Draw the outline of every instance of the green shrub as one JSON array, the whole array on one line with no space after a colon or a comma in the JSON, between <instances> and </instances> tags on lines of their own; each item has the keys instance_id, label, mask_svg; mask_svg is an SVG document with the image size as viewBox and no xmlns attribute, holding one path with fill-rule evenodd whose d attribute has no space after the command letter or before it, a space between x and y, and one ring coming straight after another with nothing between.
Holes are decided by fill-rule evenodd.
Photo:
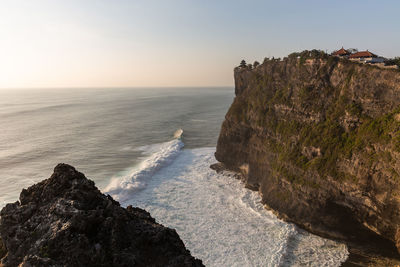
<instances>
[{"instance_id":1,"label":"green shrub","mask_svg":"<svg viewBox=\"0 0 400 267\"><path fill-rule=\"evenodd\" d=\"M352 103L347 105L346 110L352 115L359 117L361 117L361 114L363 110L362 111L362 107L360 103L352 102Z\"/></svg>"},{"instance_id":2,"label":"green shrub","mask_svg":"<svg viewBox=\"0 0 400 267\"><path fill-rule=\"evenodd\" d=\"M356 75L362 75L356 71L357 64L345 61L341 71L346 74L344 86L339 88L332 87L327 74L341 59L329 56L322 51L312 50L290 54L286 60L296 63L295 59L303 63L310 58L326 59L326 64L319 66L318 75L322 81L322 86L306 83L292 85L290 80L277 79L271 75L259 75L255 72L256 78L245 98L240 101L242 106L232 105L231 112L239 121L249 123L253 122L257 127L268 129L270 136L262 141L266 151L271 152L272 156L268 156L268 161L273 171L273 176L280 177L285 177L294 183L305 184L315 187L319 186L304 178L309 173L318 172L319 176L356 181L355 176L340 172L337 167L337 163L344 159L349 159L355 154L360 155L367 164L373 164L376 160L393 161L390 153L379 154L371 144L379 144L391 146L400 153L400 123L395 120L394 115L400 112L400 108L388 114L376 118L372 118L365 115L361 104L350 99L348 90L350 83ZM318 122L300 122L294 118L284 119L276 114L275 107L278 103L290 107L300 104L306 111L319 112L324 111L322 120ZM345 129L342 124L346 112L359 119L360 125L353 129ZM312 146L321 149L321 155L310 159L301 153L303 148ZM275 64L274 74L285 77L284 68L279 74L280 66ZM317 100L321 93L330 98L328 104ZM265 59L263 63L267 64L276 59ZM292 95L296 87L300 89L297 95ZM305 68L299 68L307 75ZM284 166L285 162L289 164L290 168ZM301 102L294 104L294 99Z\"/></svg>"}]
</instances>

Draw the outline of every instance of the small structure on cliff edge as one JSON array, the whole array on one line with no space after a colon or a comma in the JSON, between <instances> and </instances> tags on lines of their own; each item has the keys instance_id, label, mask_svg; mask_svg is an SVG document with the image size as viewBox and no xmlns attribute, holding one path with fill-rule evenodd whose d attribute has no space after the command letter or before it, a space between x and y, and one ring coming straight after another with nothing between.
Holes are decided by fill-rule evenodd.
<instances>
[{"instance_id":1,"label":"small structure on cliff edge","mask_svg":"<svg viewBox=\"0 0 400 267\"><path fill-rule=\"evenodd\" d=\"M360 61L360 62L373 64L374 63L382 63L386 60L382 57L380 57L375 54L370 52L371 51L365 50L367 51L362 51L354 53L349 56L349 59L355 61Z\"/></svg>"},{"instance_id":2,"label":"small structure on cliff edge","mask_svg":"<svg viewBox=\"0 0 400 267\"><path fill-rule=\"evenodd\" d=\"M351 55L351 51L350 53L347 49L346 51L343 47L341 49L333 52L332 55L335 56L342 57L346 57Z\"/></svg>"},{"instance_id":3,"label":"small structure on cliff edge","mask_svg":"<svg viewBox=\"0 0 400 267\"><path fill-rule=\"evenodd\" d=\"M392 66L386 66L385 62L388 61L383 57L381 57L367 50L365 51L361 51L355 52L353 53L348 50L347 50L342 47L342 48L338 50L333 52L331 55L343 58L348 58L349 60L361 63L371 64L375 64L380 67L387 68L392 68Z\"/></svg>"},{"instance_id":4,"label":"small structure on cliff edge","mask_svg":"<svg viewBox=\"0 0 400 267\"><path fill-rule=\"evenodd\" d=\"M353 61L328 55L322 51L314 50L292 53L281 61L267 59L254 70L234 68L235 98L225 117L218 140L215 156L221 165L212 167L218 170L225 169L237 172L247 187L259 191L262 203L281 217L300 226L309 231L327 237L344 240L348 246L349 254L348 265L357 266L400 266L400 141L400 72L372 67L366 64L357 64Z\"/></svg>"}]
</instances>

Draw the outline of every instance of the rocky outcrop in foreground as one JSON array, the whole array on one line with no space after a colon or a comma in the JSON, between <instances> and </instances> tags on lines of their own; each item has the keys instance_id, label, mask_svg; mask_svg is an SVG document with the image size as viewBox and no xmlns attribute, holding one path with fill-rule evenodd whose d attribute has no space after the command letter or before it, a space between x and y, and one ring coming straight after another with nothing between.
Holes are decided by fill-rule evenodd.
<instances>
[{"instance_id":1,"label":"rocky outcrop in foreground","mask_svg":"<svg viewBox=\"0 0 400 267\"><path fill-rule=\"evenodd\" d=\"M175 230L160 225L144 210L132 207L123 208L109 196L103 195L95 186L94 182L90 180L71 166L64 164L58 164L51 177L22 191L20 197L20 201L7 205L1 210L0 229L0 256L4 256L1 262L4 266L60 266L203 266L202 262L192 257L177 234ZM5 257L1 252L6 252Z\"/></svg>"},{"instance_id":2,"label":"rocky outcrop in foreground","mask_svg":"<svg viewBox=\"0 0 400 267\"><path fill-rule=\"evenodd\" d=\"M395 248L400 249L400 72L396 70L385 70L332 57L318 51L306 51L302 53L294 53L283 59L268 59L255 68L243 66L235 69L235 98L223 122L215 155L220 164L218 168L226 168L240 173L247 186L261 194L263 203L284 219L322 236L343 240L354 245L350 245L350 252L357 250L357 256L399 258Z\"/></svg>"}]
</instances>

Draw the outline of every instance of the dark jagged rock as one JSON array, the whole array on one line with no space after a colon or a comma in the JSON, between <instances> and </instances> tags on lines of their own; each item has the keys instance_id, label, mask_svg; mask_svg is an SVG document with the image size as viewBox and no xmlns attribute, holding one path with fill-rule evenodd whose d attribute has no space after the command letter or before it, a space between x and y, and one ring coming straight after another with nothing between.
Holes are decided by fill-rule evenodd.
<instances>
[{"instance_id":1,"label":"dark jagged rock","mask_svg":"<svg viewBox=\"0 0 400 267\"><path fill-rule=\"evenodd\" d=\"M249 188L260 192L263 202L283 219L293 222L314 233L348 242L352 254L350 258L356 261L363 257L399 259L396 248L400 249L400 71L387 70L330 57L323 53L307 52L294 54L282 60L277 59L267 60L256 68L239 67L235 69L235 98L223 122L215 155L217 160L224 165L213 167L220 172L221 166L239 173ZM358 253L358 259L353 253Z\"/></svg>"},{"instance_id":2,"label":"dark jagged rock","mask_svg":"<svg viewBox=\"0 0 400 267\"><path fill-rule=\"evenodd\" d=\"M132 207L123 208L109 196L103 195L95 186L94 182L90 180L71 166L64 164L58 164L51 177L22 191L20 197L20 201L5 206L1 211L0 228L0 257L2 252L1 238L8 252L2 260L3 266L64 266L203 266L200 260L193 258L185 247L175 230L160 225L144 210Z\"/></svg>"},{"instance_id":3,"label":"dark jagged rock","mask_svg":"<svg viewBox=\"0 0 400 267\"><path fill-rule=\"evenodd\" d=\"M0 259L4 257L5 256L7 252L1 239L0 237Z\"/></svg>"}]
</instances>

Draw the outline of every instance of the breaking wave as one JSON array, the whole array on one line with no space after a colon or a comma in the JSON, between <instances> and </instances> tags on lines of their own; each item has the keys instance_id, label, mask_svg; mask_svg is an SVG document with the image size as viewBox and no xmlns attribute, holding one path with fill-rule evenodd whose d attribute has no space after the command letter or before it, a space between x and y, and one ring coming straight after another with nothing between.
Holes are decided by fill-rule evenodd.
<instances>
[{"instance_id":1,"label":"breaking wave","mask_svg":"<svg viewBox=\"0 0 400 267\"><path fill-rule=\"evenodd\" d=\"M347 258L348 252L346 246L340 243L315 236L304 231L292 224L281 221L271 212L266 210L261 203L261 198L257 193L244 188L240 181L233 178L234 173L226 172L219 174L209 168L210 164L215 163L214 154L215 148L203 148L182 150L183 146L182 138L183 130L179 128L173 135L174 139L164 143L139 147L134 149L142 152L145 156L140 164L134 168L127 171L125 175L114 177L104 191L126 206L131 204L145 209L151 213L156 220L165 225L176 229L187 247L195 257L201 258L207 266L278 266L282 267L291 266L338 266Z\"/></svg>"},{"instance_id":2,"label":"breaking wave","mask_svg":"<svg viewBox=\"0 0 400 267\"><path fill-rule=\"evenodd\" d=\"M103 191L105 193L110 195L115 199L122 202L129 198L132 193L145 188L149 179L158 171L165 166L171 163L176 157L184 146L184 144L181 139L183 133L183 129L178 129L174 134L174 139L168 142L148 146L144 146L137 149L147 155L140 164L129 170L126 174L121 177L113 177L107 187Z\"/></svg>"},{"instance_id":3,"label":"breaking wave","mask_svg":"<svg viewBox=\"0 0 400 267\"><path fill-rule=\"evenodd\" d=\"M159 222L176 230L193 256L202 259L205 265L213 267L276 266L282 267L297 266L330 267L339 266L347 257L348 253L346 245L310 234L289 223L281 221L271 212L265 209L261 203L261 198L258 193L245 188L240 180L233 178L233 173L217 173L209 168L210 164L215 163L214 148L199 148L197 149L187 149L180 152L172 162L153 175L145 189L133 194L122 204L136 206L146 209Z\"/></svg>"}]
</instances>

